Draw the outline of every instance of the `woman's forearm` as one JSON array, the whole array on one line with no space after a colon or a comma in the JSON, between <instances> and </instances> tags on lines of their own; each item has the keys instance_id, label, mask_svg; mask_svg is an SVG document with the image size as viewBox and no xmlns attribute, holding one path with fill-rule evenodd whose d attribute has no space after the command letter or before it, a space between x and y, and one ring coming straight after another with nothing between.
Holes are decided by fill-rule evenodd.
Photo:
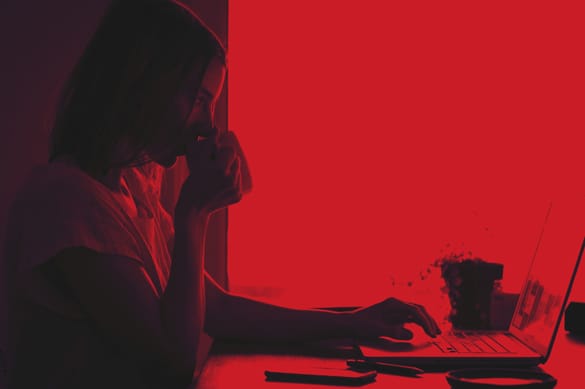
<instances>
[{"instance_id":1,"label":"woman's forearm","mask_svg":"<svg viewBox=\"0 0 585 389\"><path fill-rule=\"evenodd\" d=\"M337 312L322 310L314 310L294 309L271 304L231 294L222 290L213 281L208 280L206 284L206 292L211 295L219 296L208 301L205 328L207 333L214 338L223 339L259 342L291 342L321 340L326 339L350 337L353 333L351 314L346 312Z\"/></svg>"},{"instance_id":2,"label":"woman's forearm","mask_svg":"<svg viewBox=\"0 0 585 389\"><path fill-rule=\"evenodd\" d=\"M196 356L203 324L205 308L204 277L203 262L205 238L207 225L207 214L193 214L175 221L175 232L172 264L169 279L161 303L161 312L163 325L169 341L169 345L174 355L175 363L181 364L181 371L193 371L197 362Z\"/></svg>"}]
</instances>

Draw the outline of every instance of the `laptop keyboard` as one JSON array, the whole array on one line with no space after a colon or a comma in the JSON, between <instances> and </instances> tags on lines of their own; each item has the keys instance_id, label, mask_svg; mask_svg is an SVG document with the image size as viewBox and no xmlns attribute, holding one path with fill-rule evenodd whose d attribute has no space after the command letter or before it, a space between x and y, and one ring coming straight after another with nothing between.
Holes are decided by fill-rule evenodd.
<instances>
[{"instance_id":1,"label":"laptop keyboard","mask_svg":"<svg viewBox=\"0 0 585 389\"><path fill-rule=\"evenodd\" d=\"M433 339L432 343L444 353L510 353L515 341L508 335L504 333L497 333L491 334L485 333L463 332L454 332Z\"/></svg>"}]
</instances>

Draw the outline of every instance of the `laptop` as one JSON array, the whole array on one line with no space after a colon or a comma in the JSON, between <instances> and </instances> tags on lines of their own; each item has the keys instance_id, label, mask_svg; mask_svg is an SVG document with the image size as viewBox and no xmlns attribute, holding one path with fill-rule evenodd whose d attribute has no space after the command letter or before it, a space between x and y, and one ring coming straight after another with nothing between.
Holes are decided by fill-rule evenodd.
<instances>
[{"instance_id":1,"label":"laptop","mask_svg":"<svg viewBox=\"0 0 585 389\"><path fill-rule=\"evenodd\" d=\"M546 362L550 355L554 341L583 252L585 243L585 199L581 198L572 201L552 202L548 208L543 226L526 280L521 291L509 328L505 331L451 331L436 338L428 338L418 341L404 342L382 337L372 341L360 341L356 345L364 360L410 365L429 370L439 370L464 367L525 367L534 366Z\"/></svg>"}]
</instances>

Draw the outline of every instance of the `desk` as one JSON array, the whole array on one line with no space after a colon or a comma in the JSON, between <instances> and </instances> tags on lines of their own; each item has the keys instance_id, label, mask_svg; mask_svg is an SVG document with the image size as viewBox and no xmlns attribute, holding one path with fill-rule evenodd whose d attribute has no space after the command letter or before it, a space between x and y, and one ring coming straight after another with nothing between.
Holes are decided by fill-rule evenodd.
<instances>
[{"instance_id":1,"label":"desk","mask_svg":"<svg viewBox=\"0 0 585 389\"><path fill-rule=\"evenodd\" d=\"M192 389L263 388L273 389L288 388L308 388L323 389L331 386L289 383L265 382L263 369L281 365L289 367L312 365L322 367L338 367L345 368L345 360L355 356L351 348L338 347L334 348L325 342L321 345L306 348L294 347L287 349L266 347L255 345L227 344L215 342L207 361L197 382L193 384ZM563 389L571 389L583 387L583 372L585 372L585 340L574 339L563 330L562 323L551 357L543 369L557 378L559 382L556 388ZM379 374L375 383L362 386L372 388L450 388L443 373L427 373L421 378L413 378Z\"/></svg>"}]
</instances>

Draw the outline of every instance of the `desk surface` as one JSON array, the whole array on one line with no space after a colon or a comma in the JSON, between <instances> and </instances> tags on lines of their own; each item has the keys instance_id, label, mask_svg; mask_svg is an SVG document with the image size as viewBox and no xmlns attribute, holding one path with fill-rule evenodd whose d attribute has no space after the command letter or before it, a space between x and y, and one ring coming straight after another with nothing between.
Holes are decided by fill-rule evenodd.
<instances>
[{"instance_id":1,"label":"desk surface","mask_svg":"<svg viewBox=\"0 0 585 389\"><path fill-rule=\"evenodd\" d=\"M288 368L309 366L345 368L345 360L354 356L350 348L334 348L326 343L308 350L292 347L286 350L248 345L239 345L215 343L197 383L191 387L194 389L253 388L317 388L321 389L332 386L289 383L266 382L264 378L265 368L282 366ZM581 372L585 370L585 341L574 338L561 329L559 333L550 360L541 368L557 378L559 382L556 388L564 389L575 388L582 378ZM443 373L427 373L421 378L412 378L381 374L377 375L376 382L362 387L427 388L449 388Z\"/></svg>"}]
</instances>

